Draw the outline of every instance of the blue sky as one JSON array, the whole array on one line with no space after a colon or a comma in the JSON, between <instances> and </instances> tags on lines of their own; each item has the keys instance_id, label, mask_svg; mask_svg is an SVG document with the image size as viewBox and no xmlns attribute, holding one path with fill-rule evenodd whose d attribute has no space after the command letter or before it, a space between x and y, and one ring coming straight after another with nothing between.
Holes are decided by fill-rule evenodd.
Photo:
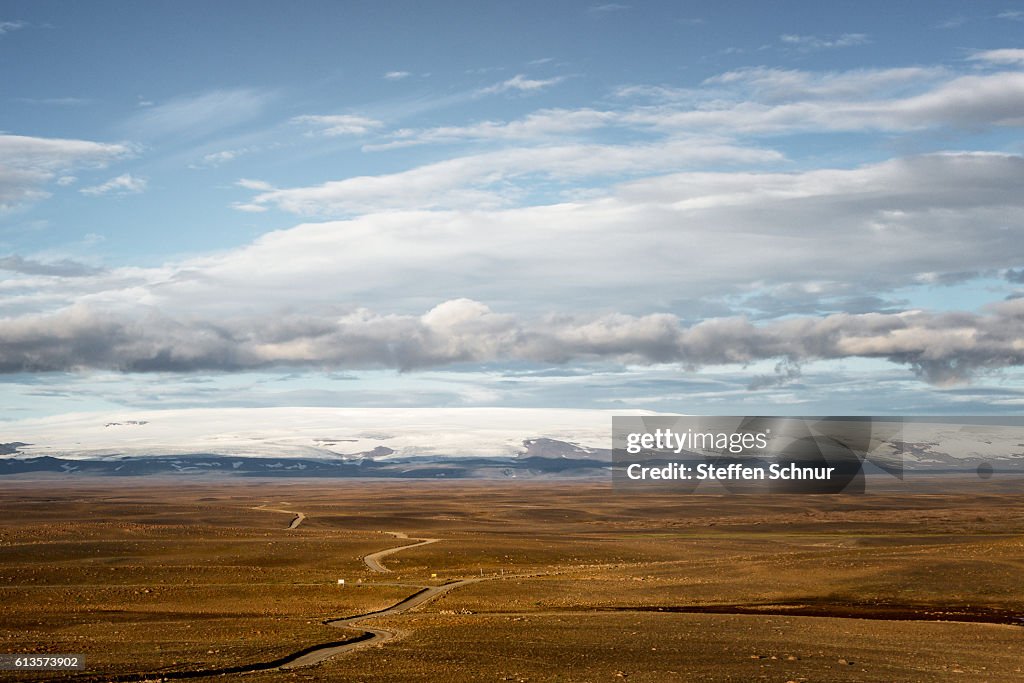
<instances>
[{"instance_id":1,"label":"blue sky","mask_svg":"<svg viewBox=\"0 0 1024 683\"><path fill-rule=\"evenodd\" d=\"M1024 401L1024 211L1024 40L1024 4L1009 2L664 3L8 2L0 12L0 418L96 409L251 405L624 407L695 413L1008 413Z\"/></svg>"}]
</instances>

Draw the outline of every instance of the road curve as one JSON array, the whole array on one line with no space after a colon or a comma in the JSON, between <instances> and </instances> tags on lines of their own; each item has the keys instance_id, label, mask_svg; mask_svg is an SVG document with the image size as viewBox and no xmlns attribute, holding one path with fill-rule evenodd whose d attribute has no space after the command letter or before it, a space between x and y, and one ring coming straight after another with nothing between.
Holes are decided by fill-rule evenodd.
<instances>
[{"instance_id":1,"label":"road curve","mask_svg":"<svg viewBox=\"0 0 1024 683\"><path fill-rule=\"evenodd\" d=\"M326 620L324 624L333 627L358 631L363 635L347 642L327 646L303 653L280 665L279 669L286 670L314 665L340 654L371 646L385 643L395 637L395 632L384 629L362 626L361 622L369 619L401 614L440 597L446 593L461 586L485 580L485 578L471 578L455 581L439 586L422 586L417 592L385 609L345 618ZM403 532L385 532L397 538L417 542L383 550L363 556L363 561L370 570L380 573L390 573L391 570L383 566L380 561L384 557L409 549L438 542L442 539L428 538L411 538Z\"/></svg>"},{"instance_id":2,"label":"road curve","mask_svg":"<svg viewBox=\"0 0 1024 683\"><path fill-rule=\"evenodd\" d=\"M258 510L276 512L294 515L287 529L292 530L296 528L306 519L306 515L302 512L268 507L265 503L264 505L254 507L251 509Z\"/></svg>"},{"instance_id":3,"label":"road curve","mask_svg":"<svg viewBox=\"0 0 1024 683\"><path fill-rule=\"evenodd\" d=\"M372 571L380 573L389 573L392 571L379 562L384 558L395 553L438 542L441 539L429 538L411 538L407 535L401 532L386 532L397 538L418 541L415 543L383 550L363 556L363 560L367 567Z\"/></svg>"},{"instance_id":4,"label":"road curve","mask_svg":"<svg viewBox=\"0 0 1024 683\"><path fill-rule=\"evenodd\" d=\"M351 617L325 621L324 624L329 626L356 630L371 636L305 653L279 667L284 670L314 665L337 655L373 645L380 645L395 637L395 633L388 630L363 626L361 622L368 619L401 614L433 600L456 588L488 579L484 578L472 578L456 581L440 586L426 587L392 606L382 610ZM411 546L403 546L400 550Z\"/></svg>"}]
</instances>

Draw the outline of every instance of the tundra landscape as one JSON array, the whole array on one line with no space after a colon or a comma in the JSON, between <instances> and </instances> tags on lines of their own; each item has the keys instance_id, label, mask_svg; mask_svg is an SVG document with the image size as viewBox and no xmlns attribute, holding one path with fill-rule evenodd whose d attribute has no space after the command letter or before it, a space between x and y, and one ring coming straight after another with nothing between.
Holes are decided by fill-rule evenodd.
<instances>
[{"instance_id":1,"label":"tundra landscape","mask_svg":"<svg viewBox=\"0 0 1024 683\"><path fill-rule=\"evenodd\" d=\"M914 496L895 491L861 496L619 495L604 481L538 482L347 480L192 480L182 487L179 477L109 478L7 477L0 498L6 522L0 533L0 649L7 652L84 654L87 668L72 672L7 673L7 680L122 681L208 679L232 675L253 681L528 681L700 680L715 681L1017 681L1024 675L1024 507L1017 478L996 478L958 494L949 477L920 482Z\"/></svg>"},{"instance_id":2,"label":"tundra landscape","mask_svg":"<svg viewBox=\"0 0 1024 683\"><path fill-rule=\"evenodd\" d=\"M116 682L198 680L462 683L466 681L896 683L1024 680L1024 0L693 1L239 0L2 0L0 25L0 681ZM36 658L84 656L73 670Z\"/></svg>"}]
</instances>

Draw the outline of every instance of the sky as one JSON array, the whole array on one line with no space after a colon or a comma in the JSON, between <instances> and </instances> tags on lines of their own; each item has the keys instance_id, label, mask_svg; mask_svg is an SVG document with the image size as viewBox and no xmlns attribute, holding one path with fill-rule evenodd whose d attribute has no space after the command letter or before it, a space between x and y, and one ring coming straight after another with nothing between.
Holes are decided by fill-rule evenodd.
<instances>
[{"instance_id":1,"label":"sky","mask_svg":"<svg viewBox=\"0 0 1024 683\"><path fill-rule=\"evenodd\" d=\"M1024 399L1024 4L1012 2L301 2L7 2L0 11L0 421L87 411L262 407L494 407L635 409L704 414L1017 414Z\"/></svg>"}]
</instances>

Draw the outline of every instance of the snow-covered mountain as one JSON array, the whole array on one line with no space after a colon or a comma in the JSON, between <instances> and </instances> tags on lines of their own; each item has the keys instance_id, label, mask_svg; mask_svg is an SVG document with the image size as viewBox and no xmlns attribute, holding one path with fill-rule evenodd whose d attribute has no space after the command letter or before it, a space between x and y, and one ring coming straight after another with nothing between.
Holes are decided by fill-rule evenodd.
<instances>
[{"instance_id":1,"label":"snow-covered mountain","mask_svg":"<svg viewBox=\"0 0 1024 683\"><path fill-rule=\"evenodd\" d=\"M532 454L544 457L581 454L610 447L611 416L653 414L642 411L610 411L550 409L466 408L435 409L267 408L201 409L106 413L84 413L0 423L0 442L23 444L7 457L55 456L64 459L97 459L126 456L206 454L277 458L381 459L432 456L514 457ZM556 447L551 442L568 444Z\"/></svg>"},{"instance_id":2,"label":"snow-covered mountain","mask_svg":"<svg viewBox=\"0 0 1024 683\"><path fill-rule=\"evenodd\" d=\"M0 475L33 472L61 472L118 475L220 473L255 476L492 477L605 475L612 464L612 415L655 416L653 412L555 409L463 408L425 409L235 408L73 414L0 423ZM980 466L1002 471L1024 472L1024 427L1012 418L983 424L964 418L906 420L882 445L881 451L899 459L905 471L971 471Z\"/></svg>"}]
</instances>

